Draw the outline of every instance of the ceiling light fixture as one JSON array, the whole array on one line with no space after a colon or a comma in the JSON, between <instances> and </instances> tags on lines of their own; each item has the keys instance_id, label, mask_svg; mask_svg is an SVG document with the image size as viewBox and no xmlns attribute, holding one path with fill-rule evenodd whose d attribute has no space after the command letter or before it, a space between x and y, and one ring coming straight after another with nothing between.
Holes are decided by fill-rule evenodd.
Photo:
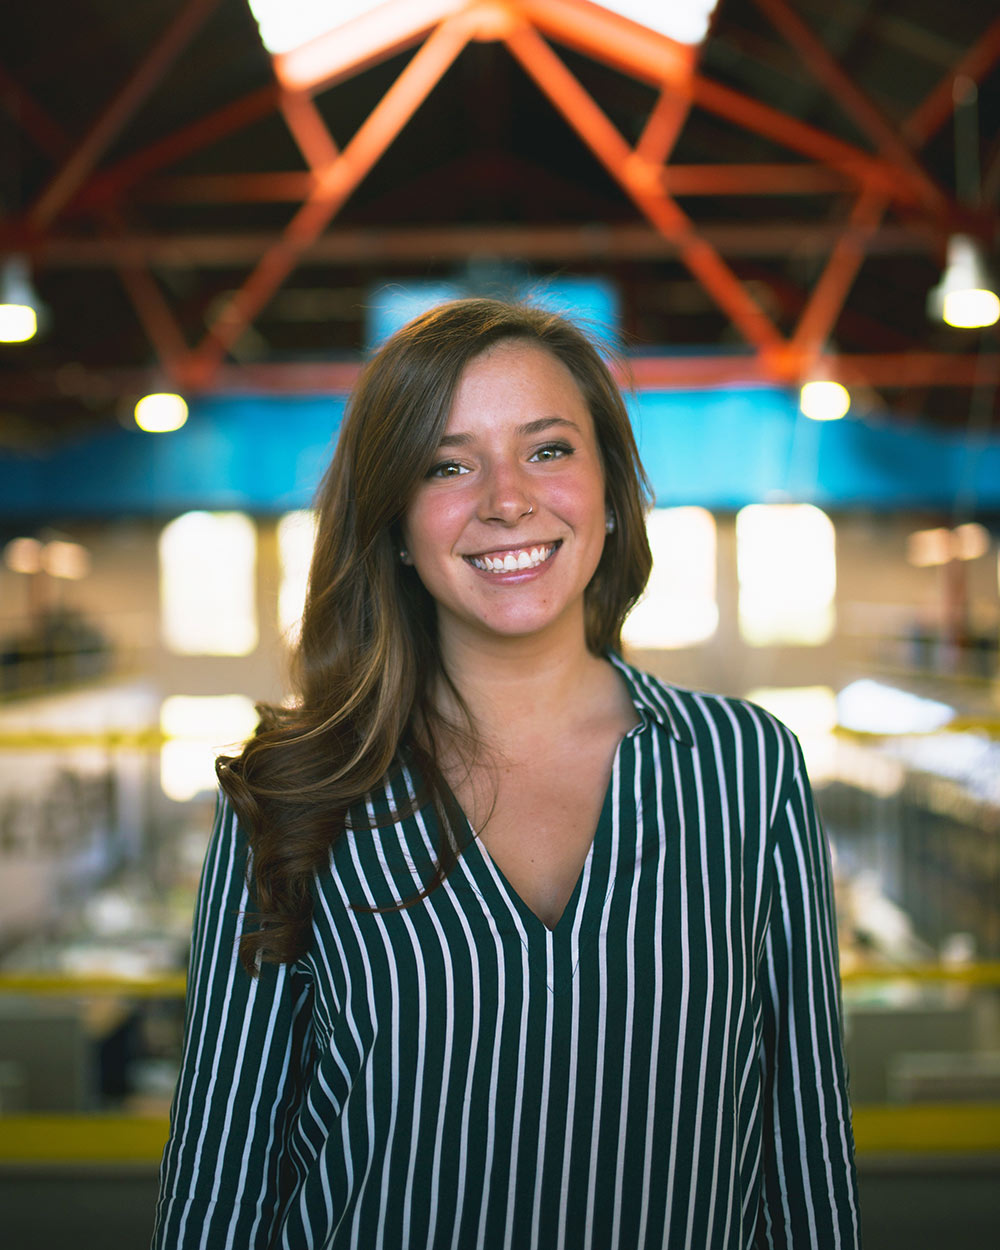
<instances>
[{"instance_id":1,"label":"ceiling light fixture","mask_svg":"<svg viewBox=\"0 0 1000 1250\"><path fill-rule=\"evenodd\" d=\"M0 342L14 343L27 341L34 337L38 329L38 315L41 303L32 285L26 260L21 255L9 255L0 266Z\"/></svg>"},{"instance_id":2,"label":"ceiling light fixture","mask_svg":"<svg viewBox=\"0 0 1000 1250\"><path fill-rule=\"evenodd\" d=\"M840 383L828 377L810 379L803 384L800 391L800 411L808 418L818 421L829 421L843 418L850 409L851 399L849 391Z\"/></svg>"},{"instance_id":3,"label":"ceiling light fixture","mask_svg":"<svg viewBox=\"0 0 1000 1250\"><path fill-rule=\"evenodd\" d=\"M979 243L968 235L956 234L949 238L947 248L947 265L939 285L933 288L928 297L928 313L957 328L981 328L993 325L1000 319L1000 299L996 292L996 283L989 274Z\"/></svg>"},{"instance_id":4,"label":"ceiling light fixture","mask_svg":"<svg viewBox=\"0 0 1000 1250\"><path fill-rule=\"evenodd\" d=\"M136 403L134 415L136 423L143 431L151 433L164 433L176 431L186 423L188 416L188 405L181 395L170 392L157 392L146 395Z\"/></svg>"}]
</instances>

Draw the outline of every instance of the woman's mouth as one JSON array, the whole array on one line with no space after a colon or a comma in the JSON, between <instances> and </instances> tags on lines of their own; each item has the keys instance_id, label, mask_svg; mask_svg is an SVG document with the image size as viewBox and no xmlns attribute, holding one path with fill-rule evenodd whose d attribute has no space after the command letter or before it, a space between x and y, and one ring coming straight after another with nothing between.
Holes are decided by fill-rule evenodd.
<instances>
[{"instance_id":1,"label":"woman's mouth","mask_svg":"<svg viewBox=\"0 0 1000 1250\"><path fill-rule=\"evenodd\" d=\"M481 571L498 574L529 570L544 564L553 554L561 543L558 541L553 543L497 550L482 554L464 557L468 562Z\"/></svg>"}]
</instances>

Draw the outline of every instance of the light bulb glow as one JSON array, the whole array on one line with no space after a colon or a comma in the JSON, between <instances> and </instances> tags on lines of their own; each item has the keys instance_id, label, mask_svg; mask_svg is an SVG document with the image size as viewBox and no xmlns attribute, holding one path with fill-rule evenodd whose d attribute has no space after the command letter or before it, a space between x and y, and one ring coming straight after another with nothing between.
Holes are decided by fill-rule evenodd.
<instances>
[{"instance_id":1,"label":"light bulb glow","mask_svg":"<svg viewBox=\"0 0 1000 1250\"><path fill-rule=\"evenodd\" d=\"M41 571L42 566L41 559L43 544L37 539L30 537L20 537L10 541L4 549L4 562L11 571L26 574L35 574Z\"/></svg>"},{"instance_id":2,"label":"light bulb glow","mask_svg":"<svg viewBox=\"0 0 1000 1250\"><path fill-rule=\"evenodd\" d=\"M836 420L844 417L850 408L851 399L848 390L839 383L828 379L809 381L802 386L800 393L800 408L803 414L813 420L822 421Z\"/></svg>"},{"instance_id":3,"label":"light bulb glow","mask_svg":"<svg viewBox=\"0 0 1000 1250\"><path fill-rule=\"evenodd\" d=\"M944 295L942 315L944 321L949 325L956 328L981 328L993 325L1000 319L1000 297L991 290L981 289L968 289L949 292Z\"/></svg>"},{"instance_id":4,"label":"light bulb glow","mask_svg":"<svg viewBox=\"0 0 1000 1250\"><path fill-rule=\"evenodd\" d=\"M183 397L174 393L152 393L140 399L135 408L135 420L140 429L150 433L159 433L172 432L182 427L188 419L188 407Z\"/></svg>"},{"instance_id":5,"label":"light bulb glow","mask_svg":"<svg viewBox=\"0 0 1000 1250\"><path fill-rule=\"evenodd\" d=\"M80 544L67 541L58 540L47 543L41 551L41 566L50 576L72 580L80 580L86 577L90 571L91 563L90 554L87 549Z\"/></svg>"},{"instance_id":6,"label":"light bulb glow","mask_svg":"<svg viewBox=\"0 0 1000 1250\"><path fill-rule=\"evenodd\" d=\"M29 341L37 332L37 316L35 310L27 305L5 303L0 305L0 342L14 343Z\"/></svg>"}]
</instances>

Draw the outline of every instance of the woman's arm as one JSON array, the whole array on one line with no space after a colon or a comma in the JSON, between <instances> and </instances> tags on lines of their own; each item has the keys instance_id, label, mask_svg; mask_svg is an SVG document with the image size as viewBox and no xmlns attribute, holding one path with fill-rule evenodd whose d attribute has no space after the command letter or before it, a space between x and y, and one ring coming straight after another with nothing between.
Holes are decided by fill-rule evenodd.
<instances>
[{"instance_id":1,"label":"woman's arm","mask_svg":"<svg viewBox=\"0 0 1000 1250\"><path fill-rule=\"evenodd\" d=\"M773 889L770 917L760 974L763 985L764 1089L763 1197L756 1240L759 1247L792 1247L796 1250L852 1250L859 1245L859 1219L853 1143L842 1046L840 990L836 922L827 842L816 813L798 742L792 736L791 770L777 811L772 859Z\"/></svg>"},{"instance_id":2,"label":"woman's arm","mask_svg":"<svg viewBox=\"0 0 1000 1250\"><path fill-rule=\"evenodd\" d=\"M286 1142L300 1095L303 1064L309 1040L310 982L284 965L264 964L257 978L251 978L238 962L238 943L249 904L245 876L247 846L228 801L219 802L198 896L188 980L185 1037L180 1076L171 1111L171 1129L161 1168L160 1190L153 1241L154 1250L217 1250L267 1247L286 1197L290 1178Z\"/></svg>"}]
</instances>

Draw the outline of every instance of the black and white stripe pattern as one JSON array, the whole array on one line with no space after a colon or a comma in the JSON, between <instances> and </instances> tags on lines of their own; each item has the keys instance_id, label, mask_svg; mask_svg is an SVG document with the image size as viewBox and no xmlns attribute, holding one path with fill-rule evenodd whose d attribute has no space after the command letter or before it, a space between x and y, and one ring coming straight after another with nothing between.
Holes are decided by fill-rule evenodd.
<instances>
[{"instance_id":1,"label":"black and white stripe pattern","mask_svg":"<svg viewBox=\"0 0 1000 1250\"><path fill-rule=\"evenodd\" d=\"M410 908L374 914L354 907L412 898L433 859L437 831L431 811L371 829L414 780L404 772L355 815L315 887L313 940L308 955L292 967L265 966L256 982L239 970L235 955L246 898L244 840L226 802L219 807L196 913L184 1058L163 1165L154 1247L158 1250L372 1247L393 1250L630 1250L634 1248L857 1247L858 1216L851 1133L840 1040L836 937L827 852L795 737L770 715L745 702L669 688L617 661L643 722L622 741L591 852L565 912L552 932L522 903L477 841L469 846L443 886Z\"/></svg>"}]
</instances>

